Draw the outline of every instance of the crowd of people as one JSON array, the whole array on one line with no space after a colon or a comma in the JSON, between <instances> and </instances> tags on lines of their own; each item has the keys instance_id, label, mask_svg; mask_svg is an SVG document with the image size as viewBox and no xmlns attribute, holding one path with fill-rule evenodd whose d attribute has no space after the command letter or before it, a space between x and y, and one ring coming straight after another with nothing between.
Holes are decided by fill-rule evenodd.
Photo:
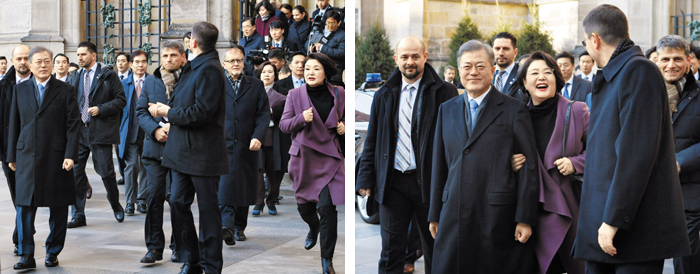
<instances>
[{"instance_id":1,"label":"crowd of people","mask_svg":"<svg viewBox=\"0 0 700 274\"><path fill-rule=\"evenodd\" d=\"M284 174L289 172L299 213L309 227L304 246L308 251L316 245L320 236L322 273L334 273L333 259L338 227L336 206L344 204L344 157L341 146L344 135L344 90L337 76L343 73L344 33L336 30L342 19L326 0L319 0L317 11L326 31L318 43L308 44L310 25L304 6L274 8L270 2L260 1L257 5L258 17L241 20L244 37L221 57L215 47L219 34L217 26L204 21L195 23L182 41L164 41L159 51L160 65L153 72L148 69L148 53L140 50L116 53L115 67L97 61L97 46L87 40L77 46L78 69L74 71L67 55L39 46L18 45L12 51L9 70L6 57L0 57L0 122L2 129L1 161L17 213L13 241L19 261L13 267L18 270L35 268L34 223L37 207L50 207L50 233L46 241L46 267L56 267L68 230L88 226L86 208L93 191L85 171L90 154L96 171L102 179L114 217L119 222L138 212L145 214L144 241L147 252L140 263L153 263L162 260L166 242L163 228L164 202L170 203L172 230L170 241L171 261L183 263L180 273L221 273L223 267L222 248L247 239L245 234L250 206L255 205L250 215L259 216L267 205L269 215L277 215L280 187ZM191 208L196 194L199 211L199 237L196 229ZM267 50L262 62L250 62L250 50ZM117 180L112 151L118 156L121 179ZM125 184L125 207L120 200L118 184ZM251 38L265 42L246 42Z\"/></svg>"},{"instance_id":2,"label":"crowd of people","mask_svg":"<svg viewBox=\"0 0 700 274\"><path fill-rule=\"evenodd\" d=\"M374 96L367 134L356 180L356 190L359 195L370 196L379 203L382 248L378 264L378 273L413 273L412 261L407 255L416 251L415 242L421 243L426 273L662 273L665 258L673 258L675 273L700 273L700 148L699 49L678 35L664 36L646 54L630 39L627 17L618 7L605 4L592 8L583 21L585 52L579 55L579 69L571 52L561 52L555 56L539 51L515 59L518 54L516 37L506 32L497 34L489 44L475 39L464 43L456 53L458 68L445 66L443 79L426 60L428 55L424 41L410 35L399 40L395 50L396 70ZM409 237L409 226L417 231L418 236ZM466 90L460 96L457 88Z\"/></svg>"}]
</instances>

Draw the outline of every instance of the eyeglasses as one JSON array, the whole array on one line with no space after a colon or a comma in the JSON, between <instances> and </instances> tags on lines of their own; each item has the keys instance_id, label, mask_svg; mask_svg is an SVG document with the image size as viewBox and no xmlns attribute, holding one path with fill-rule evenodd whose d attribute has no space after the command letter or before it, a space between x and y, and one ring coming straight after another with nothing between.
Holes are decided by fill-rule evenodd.
<instances>
[{"instance_id":1,"label":"eyeglasses","mask_svg":"<svg viewBox=\"0 0 700 274\"><path fill-rule=\"evenodd\" d=\"M234 64L239 63L243 63L243 59L232 59L230 60L225 60L224 63Z\"/></svg>"},{"instance_id":2,"label":"eyeglasses","mask_svg":"<svg viewBox=\"0 0 700 274\"><path fill-rule=\"evenodd\" d=\"M591 34L587 36L583 41L582 39L582 44L584 47L588 46L586 44L586 40L590 38L591 36L592 38L593 33L591 33Z\"/></svg>"},{"instance_id":3,"label":"eyeglasses","mask_svg":"<svg viewBox=\"0 0 700 274\"><path fill-rule=\"evenodd\" d=\"M476 68L477 73L478 72L482 72L487 69L485 65L479 65L475 66L469 65L465 65L463 66L459 67L467 72L471 72L472 70L472 68Z\"/></svg>"}]
</instances>

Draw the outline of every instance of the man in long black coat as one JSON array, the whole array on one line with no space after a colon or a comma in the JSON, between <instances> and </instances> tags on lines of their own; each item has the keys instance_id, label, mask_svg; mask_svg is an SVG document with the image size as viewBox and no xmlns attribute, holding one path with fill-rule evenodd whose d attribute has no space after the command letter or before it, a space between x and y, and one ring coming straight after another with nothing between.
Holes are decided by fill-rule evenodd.
<instances>
[{"instance_id":1,"label":"man in long black coat","mask_svg":"<svg viewBox=\"0 0 700 274\"><path fill-rule=\"evenodd\" d=\"M433 155L429 221L431 233L435 238L434 258L440 258L440 262L433 263L432 273L533 273L536 267L533 243L528 241L538 217L539 178L536 162L530 161L517 173L511 172L510 155L524 153L529 160L537 157L534 132L527 107L523 103L500 92L491 85L494 59L489 46L480 41L472 40L462 45L457 53L461 81L466 89L465 93L442 104L438 114Z\"/></svg>"},{"instance_id":2,"label":"man in long black coat","mask_svg":"<svg viewBox=\"0 0 700 274\"><path fill-rule=\"evenodd\" d=\"M229 158L229 173L220 177L218 198L223 222L223 239L227 245L235 245L235 240L244 241L246 237L244 231L247 225L247 221L249 206L255 204L257 196L257 184L259 151L262 146L270 120L270 108L267 95L262 81L255 78L243 75L244 49L240 46L235 46L227 51L223 64L226 76L226 109L225 130L227 150Z\"/></svg>"},{"instance_id":3,"label":"man in long black coat","mask_svg":"<svg viewBox=\"0 0 700 274\"><path fill-rule=\"evenodd\" d=\"M443 81L438 73L426 62L428 55L423 41L418 38L410 36L399 40L394 58L398 67L375 95L372 107L368 131L356 181L356 188L359 194L365 196L373 192L379 206L382 243L382 251L378 266L378 273L403 273L408 229L414 214L417 220L425 258L425 273L430 273L432 260L433 240L428 229L427 221L430 195L430 178L432 171L433 142L437 112L440 104L458 95L455 86ZM403 109L407 109L405 117L412 116L405 128L399 125L400 114ZM408 159L410 163L407 168L398 169L405 163L404 152L406 148L410 149ZM403 144L398 135L399 130L409 141L399 149L399 144ZM413 95L413 107L410 111L405 102Z\"/></svg>"},{"instance_id":4,"label":"man in long black coat","mask_svg":"<svg viewBox=\"0 0 700 274\"><path fill-rule=\"evenodd\" d=\"M593 84L592 101L595 110L591 113L586 154L586 172L584 178L577 234L573 252L575 259L586 260L587 271L591 273L662 273L665 258L678 257L689 255L689 247L683 208L683 201L677 168L669 101L663 79L657 66L645 58L640 48L629 39L627 19L623 12L614 6L605 4L592 9L583 21L586 49L600 69Z\"/></svg>"},{"instance_id":5,"label":"man in long black coat","mask_svg":"<svg viewBox=\"0 0 700 274\"><path fill-rule=\"evenodd\" d=\"M218 206L217 195L219 176L229 173L224 133L225 105L225 78L215 46L219 32L215 25L201 21L194 24L190 44L195 58L185 65L177 85L167 105L160 103L151 105L149 111L156 117L166 117L171 126L163 153L162 166L172 169L171 206L174 233L180 260L185 262L180 273L201 273L203 267L206 273L221 273L223 265L222 250L222 222ZM190 208L196 193L199 210L199 242L197 236L192 213Z\"/></svg>"},{"instance_id":6,"label":"man in long black coat","mask_svg":"<svg viewBox=\"0 0 700 274\"><path fill-rule=\"evenodd\" d=\"M68 206L75 201L75 186L72 168L78 157L79 129L80 119L74 87L51 76L53 54L46 48L38 46L30 50L29 57L34 78L15 86L11 112L7 159L10 168L16 171L17 185L16 201L18 213L19 251L21 259L13 268L20 269L36 268L33 256L35 248L33 232L37 207L49 207L50 211L49 223L51 231L46 241L46 266L52 267L58 265L57 256L63 248L67 228Z\"/></svg>"}]
</instances>

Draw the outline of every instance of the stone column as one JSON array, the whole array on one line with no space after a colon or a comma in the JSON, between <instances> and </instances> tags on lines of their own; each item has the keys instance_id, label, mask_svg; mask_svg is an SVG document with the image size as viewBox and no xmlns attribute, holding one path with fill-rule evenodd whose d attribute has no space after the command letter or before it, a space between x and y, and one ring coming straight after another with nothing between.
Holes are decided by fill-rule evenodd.
<instances>
[{"instance_id":1,"label":"stone column","mask_svg":"<svg viewBox=\"0 0 700 274\"><path fill-rule=\"evenodd\" d=\"M61 5L64 0L33 0L31 3L30 28L28 35L20 39L21 42L30 46L31 47L39 45L43 46L51 50L55 53L64 52L64 39L61 35L62 21L62 9Z\"/></svg>"},{"instance_id":2,"label":"stone column","mask_svg":"<svg viewBox=\"0 0 700 274\"><path fill-rule=\"evenodd\" d=\"M186 0L172 0L170 14L171 22L167 32L161 35L162 40L163 39L181 40L185 33L191 30L194 23L201 21L209 21L209 9L211 0L194 1Z\"/></svg>"}]
</instances>

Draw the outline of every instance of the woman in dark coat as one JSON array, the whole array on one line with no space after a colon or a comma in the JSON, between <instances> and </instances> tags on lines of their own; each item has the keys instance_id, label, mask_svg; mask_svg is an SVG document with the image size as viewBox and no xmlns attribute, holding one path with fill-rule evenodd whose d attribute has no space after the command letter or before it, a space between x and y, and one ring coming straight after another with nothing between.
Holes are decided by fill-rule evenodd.
<instances>
[{"instance_id":1,"label":"woman in dark coat","mask_svg":"<svg viewBox=\"0 0 700 274\"><path fill-rule=\"evenodd\" d=\"M258 172L258 178L257 197L255 206L251 214L258 217L267 203L270 215L276 215L277 211L275 205L278 201L280 189L280 185L288 166L289 155L287 151L282 151L281 143L285 137L289 139L289 135L282 133L279 128L279 120L283 112L286 97L273 89L273 83L279 79L277 77L278 73L276 67L267 60L261 64L260 68L257 72L257 77L262 81L267 94L270 107L270 119L262 149L260 151L260 168ZM262 174L267 174L267 198L265 195L265 181Z\"/></svg>"},{"instance_id":2,"label":"woman in dark coat","mask_svg":"<svg viewBox=\"0 0 700 274\"><path fill-rule=\"evenodd\" d=\"M344 156L341 151L340 138L344 138L344 121L342 117L344 110L344 89L328 84L326 75L334 75L337 69L330 58L321 53L311 53L304 62L304 71L305 85L289 91L284 111L280 121L280 129L284 132L292 134L292 145L290 149L290 160L289 175L292 181L299 212L302 218L311 227L305 242L305 249L309 250L316 244L317 236L321 233L321 250L323 273L334 273L332 259L337 238L337 216L336 205L344 205ZM317 206L321 217L320 222L316 211Z\"/></svg>"},{"instance_id":3,"label":"woman in dark coat","mask_svg":"<svg viewBox=\"0 0 700 274\"><path fill-rule=\"evenodd\" d=\"M270 35L269 25L273 22L279 20L279 18L275 16L275 8L267 1L262 1L256 5L256 9L259 15L255 22L255 27L257 32L263 37Z\"/></svg>"},{"instance_id":4,"label":"woman in dark coat","mask_svg":"<svg viewBox=\"0 0 700 274\"><path fill-rule=\"evenodd\" d=\"M530 95L529 110L534 129L539 159L526 159L521 153L513 156L513 170L518 171L525 161L538 161L540 174L539 220L534 232L535 250L541 273L568 273L572 274L585 273L585 261L574 260L570 253L575 239L578 220L579 200L574 193L570 175L575 174L582 175L584 171L585 155L585 148L588 132L589 110L583 102L575 102L570 105L571 111L568 130L564 132L570 101L559 94L565 83L562 74L553 58L545 53L537 51L531 56L520 69L517 78L522 90ZM566 144L561 144L566 133ZM564 155L561 154L564 145Z\"/></svg>"},{"instance_id":5,"label":"woman in dark coat","mask_svg":"<svg viewBox=\"0 0 700 274\"><path fill-rule=\"evenodd\" d=\"M306 10L303 6L299 5L292 10L294 22L290 25L287 38L289 42L296 44L298 49L304 49L311 29L311 23L308 18L308 14Z\"/></svg>"}]
</instances>

